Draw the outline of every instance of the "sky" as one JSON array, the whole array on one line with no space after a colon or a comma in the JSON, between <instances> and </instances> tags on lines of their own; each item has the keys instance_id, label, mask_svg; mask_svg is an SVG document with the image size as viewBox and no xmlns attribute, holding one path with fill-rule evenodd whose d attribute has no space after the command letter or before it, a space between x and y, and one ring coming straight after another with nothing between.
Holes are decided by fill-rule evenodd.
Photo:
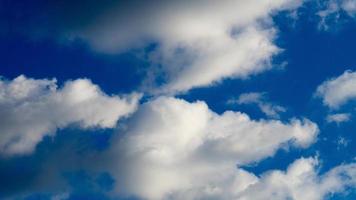
<instances>
[{"instance_id":1,"label":"sky","mask_svg":"<svg viewBox=\"0 0 356 200\"><path fill-rule=\"evenodd\" d=\"M356 198L356 124L356 62L354 50L356 43L356 0L213 0L93 1L0 0L0 200L75 200L79 199L112 200L210 200L214 199L261 200L351 200Z\"/></svg>"}]
</instances>

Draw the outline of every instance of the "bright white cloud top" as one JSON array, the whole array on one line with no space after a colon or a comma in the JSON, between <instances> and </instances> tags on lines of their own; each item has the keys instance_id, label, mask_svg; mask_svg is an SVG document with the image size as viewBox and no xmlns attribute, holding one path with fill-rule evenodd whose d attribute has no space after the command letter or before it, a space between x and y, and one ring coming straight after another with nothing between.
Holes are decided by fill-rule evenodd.
<instances>
[{"instance_id":1,"label":"bright white cloud top","mask_svg":"<svg viewBox=\"0 0 356 200\"><path fill-rule=\"evenodd\" d=\"M113 128L119 119L126 116L135 111L137 106L140 95L134 94L121 97L117 96L109 96L102 92L99 87L87 79L79 79L71 81L67 81L62 88L58 88L55 80L26 78L22 75L11 81L0 80L0 116L1 120L0 125L0 154L5 155L26 154L31 153L44 136L55 134L56 129L65 127L72 124L78 124L80 128Z\"/></svg>"},{"instance_id":2,"label":"bright white cloud top","mask_svg":"<svg viewBox=\"0 0 356 200\"><path fill-rule=\"evenodd\" d=\"M221 199L232 197L236 197L236 193L249 185L240 181L252 181L250 175L236 169L236 165L240 166L245 164L252 163L273 155L279 148L291 146L305 148L314 142L318 132L318 126L306 119L302 121L296 119L286 124L276 120L268 120L254 121L245 114L238 112L227 111L220 115L210 110L205 103L200 101L192 103L180 99L165 97L160 97L141 106L136 113L132 116L124 137L118 139L111 147L112 156L110 163L115 162L110 166L113 174L116 178L118 191L150 199L202 199L215 197Z\"/></svg>"},{"instance_id":3,"label":"bright white cloud top","mask_svg":"<svg viewBox=\"0 0 356 200\"><path fill-rule=\"evenodd\" d=\"M271 68L270 62L272 57L279 52L279 48L273 44L276 33L269 15L282 10L291 10L298 7L303 1L281 0L247 0L197 1L156 1L144 3L129 3L119 4L87 26L71 33L71 37L80 38L89 42L94 49L104 52L116 53L129 49L143 47L153 43L158 44L156 48L149 56L151 62L158 66L158 73L166 78L166 83L160 89L154 89L154 92L172 93L183 92L196 87L208 86L227 78L244 78Z\"/></svg>"},{"instance_id":4,"label":"bright white cloud top","mask_svg":"<svg viewBox=\"0 0 356 200\"><path fill-rule=\"evenodd\" d=\"M337 109L341 106L349 101L354 100L356 99L356 72L349 71L345 71L342 75L339 76L326 81L321 84L317 89L316 95L322 98L323 100L324 105L325 105L333 109Z\"/></svg>"}]
</instances>

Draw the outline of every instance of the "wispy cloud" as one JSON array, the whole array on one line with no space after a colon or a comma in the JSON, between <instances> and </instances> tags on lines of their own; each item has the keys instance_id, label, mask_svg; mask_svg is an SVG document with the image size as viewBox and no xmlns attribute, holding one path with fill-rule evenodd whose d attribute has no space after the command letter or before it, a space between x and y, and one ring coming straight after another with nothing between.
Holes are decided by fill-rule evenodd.
<instances>
[{"instance_id":1,"label":"wispy cloud","mask_svg":"<svg viewBox=\"0 0 356 200\"><path fill-rule=\"evenodd\" d=\"M286 112L286 108L283 107L279 105L275 105L269 102L268 101L266 97L266 93L262 93L253 92L249 93L244 93L240 95L237 99L232 99L228 100L227 104L241 104L239 105L248 104L256 104L263 113L267 116L273 118L280 118L280 113Z\"/></svg>"},{"instance_id":2,"label":"wispy cloud","mask_svg":"<svg viewBox=\"0 0 356 200\"><path fill-rule=\"evenodd\" d=\"M331 123L333 122L339 124L343 122L346 122L350 120L351 114L349 113L339 113L335 114L329 114L326 118L327 122Z\"/></svg>"},{"instance_id":3,"label":"wispy cloud","mask_svg":"<svg viewBox=\"0 0 356 200\"><path fill-rule=\"evenodd\" d=\"M337 23L340 19L340 15L345 12L348 16L352 17L356 17L356 1L354 0L328 0L326 1L322 1L321 0L323 9L317 12L317 15L320 16L321 20L319 24L319 28L326 30L328 30L332 25L333 27L333 23Z\"/></svg>"}]
</instances>

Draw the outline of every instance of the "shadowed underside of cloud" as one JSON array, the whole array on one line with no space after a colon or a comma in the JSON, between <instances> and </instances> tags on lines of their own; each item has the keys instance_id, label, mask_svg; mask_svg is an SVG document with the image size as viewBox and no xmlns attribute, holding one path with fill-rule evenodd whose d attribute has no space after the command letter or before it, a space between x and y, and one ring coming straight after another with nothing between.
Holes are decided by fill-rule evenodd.
<instances>
[{"instance_id":1,"label":"shadowed underside of cloud","mask_svg":"<svg viewBox=\"0 0 356 200\"><path fill-rule=\"evenodd\" d=\"M305 148L315 141L318 130L317 125L306 119L302 121L295 119L286 124L276 120L267 120L255 121L250 119L246 114L229 111L219 115L210 110L204 102L190 103L180 99L164 97L143 104L131 118L125 136L118 138L113 142L110 152L110 170L116 179L118 193L131 194L150 199L207 199L212 198L229 199L236 196L238 191L250 185L242 182L246 177L251 182L251 175L236 169L236 165L240 166L250 163L257 162L262 159L273 155L279 148L291 146Z\"/></svg>"},{"instance_id":2,"label":"shadowed underside of cloud","mask_svg":"<svg viewBox=\"0 0 356 200\"><path fill-rule=\"evenodd\" d=\"M121 97L117 96L109 96L102 92L99 87L87 79L79 79L71 81L67 81L62 88L57 88L56 80L26 78L22 75L11 81L0 80L0 155L7 156L31 153L39 142L46 136L53 136L58 128L64 128L72 124L77 124L81 129L94 128L113 128L119 119L127 116L136 109L140 95L134 94Z\"/></svg>"},{"instance_id":3,"label":"shadowed underside of cloud","mask_svg":"<svg viewBox=\"0 0 356 200\"><path fill-rule=\"evenodd\" d=\"M275 200L303 199L312 200L321 200L328 199L334 195L342 193L346 193L356 187L356 164L342 164L322 173L317 172L320 166L318 158L300 158L291 163L286 170L269 170L258 176L241 168L231 167L220 167L224 164L218 163L200 163L199 168L204 171L200 171L194 165L187 163L183 163L174 167L165 165L166 169L160 173L154 171L152 164L159 164L155 162L145 163L139 161L135 164L146 164L143 166L133 166L133 170L141 169L141 171L136 171L137 174L133 176L134 172L130 173L132 183L137 186L131 194L142 199L178 199L176 200L184 199L188 200L201 199L217 199L258 200L272 199ZM65 190L59 193L53 192L52 199L56 197L64 199L75 199L79 196ZM116 199L118 193L125 193L126 187L120 187L105 198L106 200L110 196ZM179 181L180 185L173 186L171 181ZM85 199L94 197L95 196L81 195ZM121 177L116 177L119 182ZM143 155L138 159L143 159ZM104 199L102 197L94 199ZM94 183L87 182L89 185ZM209 170L209 174L205 174Z\"/></svg>"}]
</instances>

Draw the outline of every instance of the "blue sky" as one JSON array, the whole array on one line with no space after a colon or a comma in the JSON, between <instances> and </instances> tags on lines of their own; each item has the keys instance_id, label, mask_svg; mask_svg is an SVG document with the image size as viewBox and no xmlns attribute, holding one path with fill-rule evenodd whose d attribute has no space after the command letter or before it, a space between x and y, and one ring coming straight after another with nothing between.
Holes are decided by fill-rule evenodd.
<instances>
[{"instance_id":1,"label":"blue sky","mask_svg":"<svg viewBox=\"0 0 356 200\"><path fill-rule=\"evenodd\" d=\"M356 199L355 131L356 63L354 52L356 29L356 0L304 1L300 0L228 1L131 1L75 1L48 2L44 1L13 1L1 0L0 7L0 118L0 199L260 199L305 199L310 200L333 199Z\"/></svg>"}]
</instances>

